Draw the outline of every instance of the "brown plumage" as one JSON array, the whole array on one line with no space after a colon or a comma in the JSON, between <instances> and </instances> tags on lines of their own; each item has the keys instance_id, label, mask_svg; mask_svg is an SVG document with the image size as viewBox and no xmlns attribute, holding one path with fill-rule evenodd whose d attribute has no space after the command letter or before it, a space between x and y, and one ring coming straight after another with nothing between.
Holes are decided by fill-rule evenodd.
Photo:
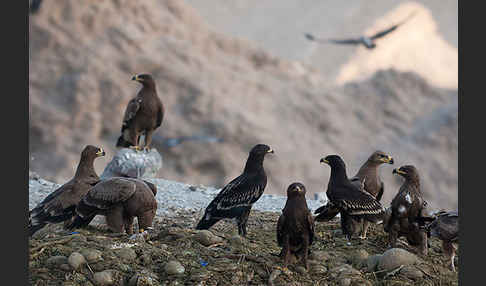
<instances>
[{"instance_id":1,"label":"brown plumage","mask_svg":"<svg viewBox=\"0 0 486 286\"><path fill-rule=\"evenodd\" d=\"M392 171L394 174L398 174L406 179L391 203L391 215L387 223L384 227L385 231L389 233L389 242L391 247L395 247L398 237L405 236L410 244L418 247L421 254L427 255L428 250L426 230L423 227L423 214L427 204L423 198L420 188L420 181L417 169L411 165L406 165Z\"/></svg>"},{"instance_id":2,"label":"brown plumage","mask_svg":"<svg viewBox=\"0 0 486 286\"><path fill-rule=\"evenodd\" d=\"M342 158L337 155L330 155L321 159L321 163L328 164L331 168L331 173L326 194L332 207L328 208L324 207L324 210L331 210L338 209L341 215L341 227L343 232L349 240L356 231L354 228L360 220L367 220L373 222L377 222L383 220L384 209L379 201L378 201L371 195L363 190L364 184L359 184L359 187L348 179L346 172L346 167ZM320 217L317 215L316 220Z\"/></svg>"},{"instance_id":3,"label":"brown plumage","mask_svg":"<svg viewBox=\"0 0 486 286\"><path fill-rule=\"evenodd\" d=\"M89 190L92 187L101 180L96 173L93 165L95 158L105 155L104 149L89 145L83 149L79 163L75 174L73 178L51 193L33 209L29 213L29 236L31 236L37 231L43 227L48 223L57 223L70 220L74 215L75 208L81 199Z\"/></svg>"},{"instance_id":4,"label":"brown plumage","mask_svg":"<svg viewBox=\"0 0 486 286\"><path fill-rule=\"evenodd\" d=\"M121 135L118 139L116 146L119 147L130 147L138 150L142 148L139 145L141 135L145 135L144 149L149 149L152 139L153 132L160 126L163 120L164 112L164 107L160 99L157 94L155 82L150 74L141 74L140 75L136 75L131 79L139 82L143 85L137 96L129 101L125 111L121 131Z\"/></svg>"},{"instance_id":5,"label":"brown plumage","mask_svg":"<svg viewBox=\"0 0 486 286\"><path fill-rule=\"evenodd\" d=\"M99 183L88 192L82 199L76 208L76 216L72 223L67 227L71 229L88 225L96 215L102 215L106 216L106 221L110 230L116 233L122 233L124 229L128 235L133 233L133 218L137 217L140 233L152 226L152 222L157 210L157 202L155 198L156 192L156 186L149 182L140 179L115 177L103 181Z\"/></svg>"},{"instance_id":6,"label":"brown plumage","mask_svg":"<svg viewBox=\"0 0 486 286\"><path fill-rule=\"evenodd\" d=\"M311 213L308 208L305 197L306 190L304 185L300 183L292 183L287 190L287 199L286 204L277 222L277 239L278 245L282 247L281 255L284 259L284 265L286 268L289 263L292 254L296 257L301 256L307 270L309 269L308 258L309 248L313 241L314 235L314 221Z\"/></svg>"},{"instance_id":7,"label":"brown plumage","mask_svg":"<svg viewBox=\"0 0 486 286\"><path fill-rule=\"evenodd\" d=\"M457 247L459 231L459 216L457 211L441 211L435 215L435 220L426 227L428 232L432 237L436 237L442 241L443 251L450 264L450 269L455 272L454 260L455 254Z\"/></svg>"},{"instance_id":8,"label":"brown plumage","mask_svg":"<svg viewBox=\"0 0 486 286\"><path fill-rule=\"evenodd\" d=\"M375 151L367 160L361 167L357 173L354 177L349 180L359 187L363 186L364 190L374 196L380 202L384 192L384 184L379 175L378 168L381 164L385 163L389 164L393 164L394 162L393 158L381 151ZM369 222L363 219L355 229L361 229L360 239L366 239L366 236L369 225Z\"/></svg>"}]
</instances>

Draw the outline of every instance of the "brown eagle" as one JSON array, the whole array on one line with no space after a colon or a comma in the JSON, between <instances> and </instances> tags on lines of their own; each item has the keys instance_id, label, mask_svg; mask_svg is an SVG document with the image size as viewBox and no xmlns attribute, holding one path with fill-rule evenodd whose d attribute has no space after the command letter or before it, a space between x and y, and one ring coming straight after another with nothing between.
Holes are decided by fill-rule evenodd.
<instances>
[{"instance_id":1,"label":"brown eagle","mask_svg":"<svg viewBox=\"0 0 486 286\"><path fill-rule=\"evenodd\" d=\"M308 208L305 196L306 192L305 186L300 183L292 183L287 190L287 200L284 208L277 222L277 239L278 245L282 247L282 250L280 256L284 258L284 265L286 268L289 263L291 254L292 255L303 257L303 262L307 270L309 269L308 258L309 248L313 241L314 235L314 221L311 213Z\"/></svg>"},{"instance_id":2,"label":"brown eagle","mask_svg":"<svg viewBox=\"0 0 486 286\"><path fill-rule=\"evenodd\" d=\"M137 96L129 101L125 111L121 131L121 135L118 139L116 147L129 147L140 151L142 148L139 144L141 135L145 135L145 144L143 149L148 150L151 143L153 132L160 126L163 120L164 112L164 107L160 99L157 94L155 82L150 74L142 74L136 75L131 79L142 83L142 89L138 92Z\"/></svg>"},{"instance_id":3,"label":"brown eagle","mask_svg":"<svg viewBox=\"0 0 486 286\"><path fill-rule=\"evenodd\" d=\"M393 170L393 174L398 174L406 179L391 203L391 215L388 221L384 226L384 230L389 233L389 242L391 247L395 247L398 237L405 236L410 245L418 246L420 254L427 255L428 250L427 237L427 233L422 224L426 218L423 217L424 211L428 203L423 199L420 187L420 181L417 169L412 165L406 165Z\"/></svg>"},{"instance_id":4,"label":"brown eagle","mask_svg":"<svg viewBox=\"0 0 486 286\"><path fill-rule=\"evenodd\" d=\"M250 151L243 173L226 185L210 203L207 207L203 216L195 228L199 230L208 229L220 220L224 218L236 218L237 222L239 235L244 237L247 233L246 228L247 222L252 206L262 195L266 186L267 178L263 165L264 158L266 154L275 152L267 145L263 144L257 144Z\"/></svg>"},{"instance_id":5,"label":"brown eagle","mask_svg":"<svg viewBox=\"0 0 486 286\"><path fill-rule=\"evenodd\" d=\"M33 209L29 213L29 236L31 236L36 232L42 228L48 223L57 223L70 220L74 215L76 206L84 195L88 192L90 188L97 184L100 180L94 169L93 165L95 158L106 155L103 149L88 144L82 151L80 160L77 169L73 178L51 193Z\"/></svg>"},{"instance_id":6,"label":"brown eagle","mask_svg":"<svg viewBox=\"0 0 486 286\"><path fill-rule=\"evenodd\" d=\"M358 172L354 177L350 179L354 184L361 188L363 184L364 190L374 196L380 202L384 192L384 184L379 175L378 168L381 164L385 163L389 164L393 164L394 162L393 158L381 151L375 151L367 160L361 167ZM369 222L363 219L362 225L358 226L361 228L361 232L360 239L366 239L367 230L369 226Z\"/></svg>"},{"instance_id":7,"label":"brown eagle","mask_svg":"<svg viewBox=\"0 0 486 286\"><path fill-rule=\"evenodd\" d=\"M435 220L426 227L427 230L430 236L439 238L442 242L443 252L449 261L450 265L450 269L455 272L455 268L454 263L455 252L457 248L455 244L459 243L458 242L459 228L459 215L457 211L441 211L435 215Z\"/></svg>"},{"instance_id":8,"label":"brown eagle","mask_svg":"<svg viewBox=\"0 0 486 286\"><path fill-rule=\"evenodd\" d=\"M130 236L133 232L133 223L134 217L137 217L140 234L146 229L152 227L152 223L157 209L157 203L155 196L157 191L155 185L147 181L134 178L129 178L115 177L100 182L85 195L76 207L76 217L68 227L70 229L81 227L88 225L96 215L102 215L106 217L106 221L110 230L115 233L121 233L125 230Z\"/></svg>"},{"instance_id":9,"label":"brown eagle","mask_svg":"<svg viewBox=\"0 0 486 286\"><path fill-rule=\"evenodd\" d=\"M341 214L341 227L343 232L350 241L355 231L354 227L362 220L366 220L375 223L383 220L384 210L380 202L367 192L363 190L364 183L359 187L347 177L345 164L341 157L337 155L330 155L321 159L321 163L328 164L331 168L331 173L326 194L332 207L330 209L338 210Z\"/></svg>"}]
</instances>

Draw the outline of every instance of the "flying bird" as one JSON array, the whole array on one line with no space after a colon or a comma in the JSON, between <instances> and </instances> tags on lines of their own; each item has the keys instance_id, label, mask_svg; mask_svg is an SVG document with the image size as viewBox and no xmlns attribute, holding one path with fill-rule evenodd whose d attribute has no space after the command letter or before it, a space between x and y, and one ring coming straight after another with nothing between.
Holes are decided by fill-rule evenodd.
<instances>
[{"instance_id":1,"label":"flying bird","mask_svg":"<svg viewBox=\"0 0 486 286\"><path fill-rule=\"evenodd\" d=\"M375 40L385 36L395 30L413 16L417 11L412 12L407 18L400 22L371 36L361 36L357 38L343 39L327 39L315 37L314 35L305 32L305 36L308 40L322 43L327 43L344 44L357 45L362 44L368 49L372 49L376 47Z\"/></svg>"},{"instance_id":2,"label":"flying bird","mask_svg":"<svg viewBox=\"0 0 486 286\"><path fill-rule=\"evenodd\" d=\"M303 262L307 270L309 270L308 258L309 248L313 241L314 235L314 221L311 213L308 208L305 196L306 192L306 189L304 185L300 183L292 183L287 190L287 200L284 208L277 222L277 241L279 246L282 247L281 255L284 259L284 265L286 268L289 263L291 255L303 257Z\"/></svg>"},{"instance_id":3,"label":"flying bird","mask_svg":"<svg viewBox=\"0 0 486 286\"><path fill-rule=\"evenodd\" d=\"M376 223L382 220L385 211L380 202L362 188L356 186L348 177L346 173L346 167L344 162L340 156L336 155L329 155L319 161L322 163L327 164L331 167L331 173L326 194L335 209L336 207L344 218L341 221L341 227L343 232L350 242L352 236L355 232L354 227L361 219Z\"/></svg>"},{"instance_id":4,"label":"flying bird","mask_svg":"<svg viewBox=\"0 0 486 286\"><path fill-rule=\"evenodd\" d=\"M115 177L103 181L94 186L82 199L76 207L76 216L72 222L68 227L70 229L87 226L96 215L102 215L106 217L106 221L110 230L115 233L121 233L125 230L128 235L133 234L133 223L134 217L137 217L139 228L139 233L143 233L147 229L152 227L152 223L157 209L157 202L155 198L157 190L155 185L147 181L134 178L129 178Z\"/></svg>"},{"instance_id":5,"label":"flying bird","mask_svg":"<svg viewBox=\"0 0 486 286\"><path fill-rule=\"evenodd\" d=\"M80 160L77 169L73 178L51 193L33 209L29 213L29 237L49 223L57 223L70 220L74 215L76 206L84 195L88 192L90 188L97 184L100 180L94 169L93 165L95 158L100 157L105 155L105 151L101 148L96 147L88 144L82 151Z\"/></svg>"},{"instance_id":6,"label":"flying bird","mask_svg":"<svg viewBox=\"0 0 486 286\"><path fill-rule=\"evenodd\" d=\"M243 173L226 185L210 203L207 207L203 216L195 228L199 230L208 229L220 220L224 218L236 218L239 235L246 237L247 232L246 230L247 222L252 206L262 195L266 186L267 181L267 177L264 170L263 165L264 158L267 153L275 153L270 147L264 144L258 144L253 147L250 152Z\"/></svg>"},{"instance_id":7,"label":"flying bird","mask_svg":"<svg viewBox=\"0 0 486 286\"><path fill-rule=\"evenodd\" d=\"M455 272L455 268L454 263L455 252L457 248L455 244L459 243L458 242L459 226L459 215L457 211L441 211L435 215L435 220L426 227L427 231L430 236L439 238L442 242L443 252L449 261L450 263L450 269Z\"/></svg>"},{"instance_id":8,"label":"flying bird","mask_svg":"<svg viewBox=\"0 0 486 286\"><path fill-rule=\"evenodd\" d=\"M428 250L427 237L427 233L423 226L424 222L423 213L428 203L423 198L420 187L420 180L418 170L412 165L406 165L396 169L391 173L401 175L405 180L391 203L391 215L388 222L384 227L384 230L389 233L389 242L391 247L395 247L398 237L402 236L406 236L410 245L417 246L423 255L427 255Z\"/></svg>"},{"instance_id":9,"label":"flying bird","mask_svg":"<svg viewBox=\"0 0 486 286\"><path fill-rule=\"evenodd\" d=\"M123 119L121 131L121 135L116 143L116 147L128 147L140 150L143 148L139 145L141 135L145 135L144 144L145 142L143 149L148 150L151 144L153 132L159 127L160 127L164 116L164 107L160 99L157 94L155 83L152 76L148 74L141 74L133 76L132 80L140 82L142 85L142 89L138 92L137 96L129 101L126 108Z\"/></svg>"}]
</instances>

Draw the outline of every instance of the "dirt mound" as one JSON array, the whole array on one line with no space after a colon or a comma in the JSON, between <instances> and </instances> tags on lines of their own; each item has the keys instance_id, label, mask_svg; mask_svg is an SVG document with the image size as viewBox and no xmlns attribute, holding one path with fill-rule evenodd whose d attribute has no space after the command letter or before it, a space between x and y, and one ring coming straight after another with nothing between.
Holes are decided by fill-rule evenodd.
<instances>
[{"instance_id":1,"label":"dirt mound","mask_svg":"<svg viewBox=\"0 0 486 286\"><path fill-rule=\"evenodd\" d=\"M367 257L385 252L387 237L380 226L372 225L368 233L368 239L364 241L354 240L350 246L346 245L347 240L340 234L338 222L316 223L316 235L311 248L310 269L307 273L300 262L289 265L288 270L284 270L282 261L278 256L280 249L277 244L275 230L279 213L270 213L253 211L249 218L249 230L247 239L243 239L233 233L237 230L234 223L222 222L216 224L208 235L217 238L218 243L202 244L197 231L191 229L195 222L195 213L181 212L177 218L157 218L154 224L155 228L148 241L131 240L126 236L117 237L95 227L77 230L72 234L62 230L60 225L49 225L48 235L40 236L29 240L29 285L93 285L92 281L101 276L100 273L108 273L114 283L105 285L230 285L317 285L364 285L458 285L458 274L449 270L441 251L441 242L434 238L430 240L431 246L426 257L420 256L415 264L403 267L393 275L384 276L390 271L375 271L372 266L368 271ZM75 272L70 265L80 265L69 262L68 257L77 252L84 256L87 263L81 264ZM414 248L401 243L398 246L414 253ZM182 275L168 266L175 264L179 266L175 270L183 271Z\"/></svg>"},{"instance_id":2,"label":"dirt mound","mask_svg":"<svg viewBox=\"0 0 486 286\"><path fill-rule=\"evenodd\" d=\"M330 170L318 164L321 157L333 153L341 154L347 164L349 174L353 175L372 151L379 149L393 154L397 165L415 164L421 172L425 195L434 207L457 208L457 92L432 87L416 74L391 70L379 71L366 81L351 83L341 88L331 88L316 71L306 65L277 58L246 41L223 36L210 30L193 9L182 1L145 1L138 3L126 0L94 2L64 1L45 1L39 13L30 16L29 53L29 135L30 169L47 179L62 183L74 173L81 149L87 144L103 146L107 153L107 159L95 161L95 168L100 174L113 155L126 103L140 87L129 79L134 73L147 72L153 74L167 111L164 121L154 137L154 145L162 155L164 162L158 177L189 183L220 187L242 172L249 149L256 143L266 143L276 151L275 156L268 156L264 164L269 177L266 193L284 194L287 186L294 181L304 182L310 194L323 191L328 181ZM172 148L163 147L162 138L202 134L224 138L222 143L187 142ZM382 171L386 186L384 201L389 202L398 189L399 181L391 175L392 168L388 165Z\"/></svg>"},{"instance_id":3,"label":"dirt mound","mask_svg":"<svg viewBox=\"0 0 486 286\"><path fill-rule=\"evenodd\" d=\"M447 88L458 88L458 50L443 39L442 35L438 31L437 25L430 11L421 4L407 1L377 20L373 26L365 31L365 35L373 35L386 28L405 19L413 13L416 14L395 31L377 40L377 47L371 51L361 46L341 69L336 79L338 84L369 78L378 70L392 68L402 71L415 71L427 80L431 85Z\"/></svg>"}]
</instances>

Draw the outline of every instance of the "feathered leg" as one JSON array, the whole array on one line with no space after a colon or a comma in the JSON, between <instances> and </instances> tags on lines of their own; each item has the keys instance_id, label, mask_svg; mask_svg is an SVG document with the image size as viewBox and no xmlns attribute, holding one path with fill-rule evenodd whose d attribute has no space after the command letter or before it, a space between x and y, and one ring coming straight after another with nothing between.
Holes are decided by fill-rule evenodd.
<instances>
[{"instance_id":1,"label":"feathered leg","mask_svg":"<svg viewBox=\"0 0 486 286\"><path fill-rule=\"evenodd\" d=\"M247 232L246 228L247 226L247 221L250 213L250 209L246 210L245 210L239 218L237 218L238 230L240 236L245 237L246 237Z\"/></svg>"}]
</instances>

